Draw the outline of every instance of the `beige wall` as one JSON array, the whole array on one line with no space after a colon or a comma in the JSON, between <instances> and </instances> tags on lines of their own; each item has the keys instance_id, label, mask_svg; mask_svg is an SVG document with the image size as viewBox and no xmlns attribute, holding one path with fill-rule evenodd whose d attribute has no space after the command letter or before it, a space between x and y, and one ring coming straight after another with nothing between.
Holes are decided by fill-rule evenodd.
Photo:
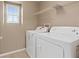
<instances>
[{"instance_id":1,"label":"beige wall","mask_svg":"<svg viewBox=\"0 0 79 59\"><path fill-rule=\"evenodd\" d=\"M64 13L61 12L60 14L57 14L55 9L50 9L50 10L39 15L38 14L39 18L39 25L44 24L45 24L58 25L56 26L60 25L65 26L72 26L76 25L79 26L79 1L78 3L67 6L64 6ZM41 10L48 7L53 6L56 4L52 1L48 2L41 2L40 5L40 10Z\"/></svg>"},{"instance_id":2,"label":"beige wall","mask_svg":"<svg viewBox=\"0 0 79 59\"><path fill-rule=\"evenodd\" d=\"M1 39L0 42L0 53L2 53L14 50L18 49L25 48L25 31L31 29L35 29L35 28L37 25L37 17L32 15L32 14L38 10L37 7L38 7L38 3L34 2L30 1L32 2L27 1L29 2L19 2L23 4L23 24L22 25L16 24L5 24L7 23L3 24L2 20L4 19L2 19L3 15L2 17L3 12L2 14L3 9L2 11L3 7L2 9L3 2L0 2L0 13L1 27L1 34L3 37L2 41Z\"/></svg>"},{"instance_id":3,"label":"beige wall","mask_svg":"<svg viewBox=\"0 0 79 59\"><path fill-rule=\"evenodd\" d=\"M36 29L34 28L38 25L45 24L55 25L59 26L57 25L68 26L73 26L77 25L78 27L79 23L79 3L67 6L64 6L64 13L57 14L55 9L50 9L50 10L39 15L34 16L33 13L34 13L45 8L52 6L56 5L55 4L53 1L51 2L52 1L48 2L50 1L44 2L46 1L42 2L31 2L33 1L29 2L30 1L26 2L21 2L19 3L23 3L23 22L24 20L23 25L13 24L3 24L3 15L2 17L3 13L2 14L3 10L3 7L2 9L3 2L0 2L0 22L1 20L0 25L0 30L1 34L0 35L4 36L3 37L2 41L1 39L0 42L0 53L2 53L18 49L23 48L25 48L25 31L31 29Z\"/></svg>"},{"instance_id":4,"label":"beige wall","mask_svg":"<svg viewBox=\"0 0 79 59\"><path fill-rule=\"evenodd\" d=\"M0 2L0 37L1 35L2 25L1 22L2 24L1 20L3 19L2 15L3 16L2 10L3 12L2 6L2 2ZM1 52L1 39L0 41L0 54Z\"/></svg>"}]
</instances>

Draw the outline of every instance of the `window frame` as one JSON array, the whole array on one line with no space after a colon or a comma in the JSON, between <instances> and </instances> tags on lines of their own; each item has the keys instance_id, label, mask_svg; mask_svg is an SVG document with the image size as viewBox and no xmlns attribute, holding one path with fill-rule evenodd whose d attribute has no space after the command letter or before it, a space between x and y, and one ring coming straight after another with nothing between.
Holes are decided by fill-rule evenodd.
<instances>
[{"instance_id":1,"label":"window frame","mask_svg":"<svg viewBox=\"0 0 79 59\"><path fill-rule=\"evenodd\" d=\"M20 4L12 2L5 1L4 4L4 23L11 24L21 24L22 18L22 4ZM12 23L8 22L7 21L7 5L6 7L7 4L16 5L14 6L19 6L19 21L14 23L13 21L13 23L11 22Z\"/></svg>"}]
</instances>

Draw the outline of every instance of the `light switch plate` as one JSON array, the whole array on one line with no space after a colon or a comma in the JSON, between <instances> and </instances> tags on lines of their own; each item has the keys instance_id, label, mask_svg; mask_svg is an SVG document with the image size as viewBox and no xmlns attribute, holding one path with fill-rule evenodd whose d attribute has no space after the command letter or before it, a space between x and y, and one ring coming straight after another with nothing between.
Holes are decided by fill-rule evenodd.
<instances>
[{"instance_id":1,"label":"light switch plate","mask_svg":"<svg viewBox=\"0 0 79 59\"><path fill-rule=\"evenodd\" d=\"M0 35L0 40L3 39L2 35L1 37Z\"/></svg>"}]
</instances>

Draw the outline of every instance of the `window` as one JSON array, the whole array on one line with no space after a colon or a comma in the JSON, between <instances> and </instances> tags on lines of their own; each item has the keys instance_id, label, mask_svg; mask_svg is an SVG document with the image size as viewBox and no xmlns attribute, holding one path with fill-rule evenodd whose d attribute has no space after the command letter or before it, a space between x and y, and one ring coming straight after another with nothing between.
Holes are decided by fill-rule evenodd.
<instances>
[{"instance_id":1,"label":"window","mask_svg":"<svg viewBox=\"0 0 79 59\"><path fill-rule=\"evenodd\" d=\"M5 2L5 10L6 22L9 23L20 23L21 19L21 5L19 4L12 3L8 2Z\"/></svg>"}]
</instances>

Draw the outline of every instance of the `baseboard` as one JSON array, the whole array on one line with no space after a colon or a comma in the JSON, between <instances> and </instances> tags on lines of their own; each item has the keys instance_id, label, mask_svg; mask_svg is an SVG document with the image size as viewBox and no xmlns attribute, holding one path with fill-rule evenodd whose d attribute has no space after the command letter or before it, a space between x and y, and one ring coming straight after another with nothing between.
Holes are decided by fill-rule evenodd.
<instances>
[{"instance_id":1,"label":"baseboard","mask_svg":"<svg viewBox=\"0 0 79 59\"><path fill-rule=\"evenodd\" d=\"M24 48L20 49L14 51L8 52L1 54L0 53L0 57L1 57L12 54L18 52L20 52L26 49Z\"/></svg>"}]
</instances>

